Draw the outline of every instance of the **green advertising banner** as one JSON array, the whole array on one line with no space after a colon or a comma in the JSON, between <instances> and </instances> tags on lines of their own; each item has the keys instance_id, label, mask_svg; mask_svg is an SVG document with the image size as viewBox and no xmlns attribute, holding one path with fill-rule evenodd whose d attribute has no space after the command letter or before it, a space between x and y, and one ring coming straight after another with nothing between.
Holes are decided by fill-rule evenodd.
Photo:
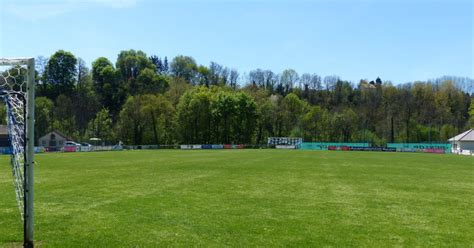
<instances>
[{"instance_id":1,"label":"green advertising banner","mask_svg":"<svg viewBox=\"0 0 474 248\"><path fill-rule=\"evenodd\" d=\"M451 153L451 144L445 143L393 143L389 143L388 142L387 147L392 148L396 148L398 152L399 151L410 152L434 152L443 150L445 154L446 153Z\"/></svg>"}]
</instances>

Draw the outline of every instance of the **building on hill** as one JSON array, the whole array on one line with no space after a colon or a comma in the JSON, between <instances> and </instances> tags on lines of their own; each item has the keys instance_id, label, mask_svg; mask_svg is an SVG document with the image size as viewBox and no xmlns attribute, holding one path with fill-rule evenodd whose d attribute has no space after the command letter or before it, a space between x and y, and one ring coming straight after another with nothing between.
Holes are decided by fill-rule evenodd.
<instances>
[{"instance_id":1,"label":"building on hill","mask_svg":"<svg viewBox=\"0 0 474 248\"><path fill-rule=\"evenodd\" d=\"M466 131L449 139L448 141L452 144L452 147L453 153L464 153L468 151L471 153L474 153L474 129L470 129Z\"/></svg>"},{"instance_id":2,"label":"building on hill","mask_svg":"<svg viewBox=\"0 0 474 248\"><path fill-rule=\"evenodd\" d=\"M372 91L376 90L377 87L376 86L373 82L372 80L370 83L365 82L361 82L359 85L359 88L360 90L365 92Z\"/></svg>"},{"instance_id":3,"label":"building on hill","mask_svg":"<svg viewBox=\"0 0 474 248\"><path fill-rule=\"evenodd\" d=\"M71 141L73 139L68 138L67 136L56 130L51 132L50 132L43 136L38 139L38 143L39 145L44 147L48 147L49 150L57 150L61 149L65 145L67 141Z\"/></svg>"},{"instance_id":4,"label":"building on hill","mask_svg":"<svg viewBox=\"0 0 474 248\"><path fill-rule=\"evenodd\" d=\"M0 147L8 147L10 146L9 137L8 129L7 125L0 125Z\"/></svg>"}]
</instances>

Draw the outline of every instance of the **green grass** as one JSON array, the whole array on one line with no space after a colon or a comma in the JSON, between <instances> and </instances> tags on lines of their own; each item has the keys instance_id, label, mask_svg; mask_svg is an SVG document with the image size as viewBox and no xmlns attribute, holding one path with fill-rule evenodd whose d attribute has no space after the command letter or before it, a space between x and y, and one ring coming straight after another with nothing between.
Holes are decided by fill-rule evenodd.
<instances>
[{"instance_id":1,"label":"green grass","mask_svg":"<svg viewBox=\"0 0 474 248\"><path fill-rule=\"evenodd\" d=\"M93 153L58 153L37 155L36 180L36 241L43 247L84 247L229 246L236 247L259 246L299 246L368 247L409 246L474 247L474 157L447 155L399 153L259 150L184 151L174 150L150 151L99 152ZM0 247L18 246L22 239L22 228L16 204L7 156L0 156Z\"/></svg>"}]
</instances>

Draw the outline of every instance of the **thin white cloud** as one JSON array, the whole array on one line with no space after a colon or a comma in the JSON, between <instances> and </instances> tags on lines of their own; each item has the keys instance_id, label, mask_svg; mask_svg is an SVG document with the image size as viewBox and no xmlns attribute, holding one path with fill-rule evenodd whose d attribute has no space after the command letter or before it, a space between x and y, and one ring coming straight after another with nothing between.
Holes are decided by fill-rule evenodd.
<instances>
[{"instance_id":1,"label":"thin white cloud","mask_svg":"<svg viewBox=\"0 0 474 248\"><path fill-rule=\"evenodd\" d=\"M42 19L47 19L52 18L86 7L101 7L121 9L122 8L128 8L136 6L139 0L60 0L38 1L12 1L6 0L4 7L5 13L7 13L24 20L35 21Z\"/></svg>"},{"instance_id":2,"label":"thin white cloud","mask_svg":"<svg viewBox=\"0 0 474 248\"><path fill-rule=\"evenodd\" d=\"M107 6L114 8L127 8L135 6L138 2L138 0L92 0L90 1L94 2Z\"/></svg>"},{"instance_id":3,"label":"thin white cloud","mask_svg":"<svg viewBox=\"0 0 474 248\"><path fill-rule=\"evenodd\" d=\"M71 4L65 3L39 3L35 4L19 3L8 3L5 7L5 12L15 16L21 19L35 21L40 19L44 19L53 18L57 16L68 12L73 9Z\"/></svg>"}]
</instances>

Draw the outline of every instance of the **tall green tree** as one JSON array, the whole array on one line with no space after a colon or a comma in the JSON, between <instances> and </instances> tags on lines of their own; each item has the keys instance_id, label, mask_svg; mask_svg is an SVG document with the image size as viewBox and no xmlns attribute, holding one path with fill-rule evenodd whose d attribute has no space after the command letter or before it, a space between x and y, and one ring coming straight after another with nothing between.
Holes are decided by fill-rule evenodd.
<instances>
[{"instance_id":1,"label":"tall green tree","mask_svg":"<svg viewBox=\"0 0 474 248\"><path fill-rule=\"evenodd\" d=\"M471 101L469 109L469 122L468 126L471 128L474 128L474 101L472 98Z\"/></svg>"},{"instance_id":2,"label":"tall green tree","mask_svg":"<svg viewBox=\"0 0 474 248\"><path fill-rule=\"evenodd\" d=\"M159 75L154 71L152 69L146 68L142 70L138 76L136 85L137 89L135 89L136 93L143 94L148 94L163 93L169 86L169 81L167 76Z\"/></svg>"},{"instance_id":3,"label":"tall green tree","mask_svg":"<svg viewBox=\"0 0 474 248\"><path fill-rule=\"evenodd\" d=\"M299 76L297 72L295 70L291 69L287 69L283 71L280 77L280 83L283 87L284 91L283 92L285 95L291 92L294 87L299 83Z\"/></svg>"},{"instance_id":4,"label":"tall green tree","mask_svg":"<svg viewBox=\"0 0 474 248\"><path fill-rule=\"evenodd\" d=\"M77 127L74 112L77 106L68 95L60 94L56 99L53 115L53 119L52 130L58 130L63 133L68 137L77 139L81 136L79 130Z\"/></svg>"},{"instance_id":5,"label":"tall green tree","mask_svg":"<svg viewBox=\"0 0 474 248\"><path fill-rule=\"evenodd\" d=\"M127 81L132 80L137 78L141 71L147 68L154 70L156 69L153 63L149 59L143 51L138 50L138 51L132 49L130 50L126 50L120 52L117 59L116 66L122 80Z\"/></svg>"},{"instance_id":6,"label":"tall green tree","mask_svg":"<svg viewBox=\"0 0 474 248\"><path fill-rule=\"evenodd\" d=\"M93 88L97 95L100 102L103 107L109 110L112 115L113 119L118 115L121 106L125 99L125 91L124 86L119 83L118 73L111 62L105 57L101 57L92 62L92 70Z\"/></svg>"},{"instance_id":7,"label":"tall green tree","mask_svg":"<svg viewBox=\"0 0 474 248\"><path fill-rule=\"evenodd\" d=\"M50 131L51 131L52 120L54 108L54 104L49 98L45 97L37 97L35 100L35 141L38 141L39 137L41 137Z\"/></svg>"},{"instance_id":8,"label":"tall green tree","mask_svg":"<svg viewBox=\"0 0 474 248\"><path fill-rule=\"evenodd\" d=\"M238 143L248 144L252 143L252 141L255 130L257 119L257 108L256 103L252 97L247 94L243 92L237 92L235 96L237 110L236 117L233 130L235 133L235 142Z\"/></svg>"},{"instance_id":9,"label":"tall green tree","mask_svg":"<svg viewBox=\"0 0 474 248\"><path fill-rule=\"evenodd\" d=\"M91 138L100 138L103 142L108 143L114 142L114 133L112 120L109 112L108 109L103 108L103 109L98 112L95 116L95 118L90 121L88 125L88 137Z\"/></svg>"},{"instance_id":10,"label":"tall green tree","mask_svg":"<svg viewBox=\"0 0 474 248\"><path fill-rule=\"evenodd\" d=\"M280 113L280 117L282 121L282 133L278 136L290 136L291 131L296 128L298 128L300 117L304 114L307 109L307 103L301 100L296 94L290 93L282 100Z\"/></svg>"},{"instance_id":11,"label":"tall green tree","mask_svg":"<svg viewBox=\"0 0 474 248\"><path fill-rule=\"evenodd\" d=\"M305 141L330 141L330 137L329 130L330 129L329 116L328 112L319 106L312 106L308 112L304 114L301 118L301 128L303 131L304 135L303 137Z\"/></svg>"},{"instance_id":12,"label":"tall green tree","mask_svg":"<svg viewBox=\"0 0 474 248\"><path fill-rule=\"evenodd\" d=\"M171 144L174 140L174 132L176 113L175 109L172 104L167 98L160 94L156 95L143 95L143 104L141 110L145 120L146 127L144 136L145 136L144 144Z\"/></svg>"},{"instance_id":13,"label":"tall green tree","mask_svg":"<svg viewBox=\"0 0 474 248\"><path fill-rule=\"evenodd\" d=\"M232 143L234 133L232 129L233 125L234 118L238 111L237 104L237 100L234 95L230 92L226 91L221 91L217 93L217 94L213 102L212 109L213 117L215 121L218 135L218 137L222 137L222 141L227 144Z\"/></svg>"},{"instance_id":14,"label":"tall green tree","mask_svg":"<svg viewBox=\"0 0 474 248\"><path fill-rule=\"evenodd\" d=\"M334 113L331 120L331 125L332 137L333 141L344 142L348 142L353 141L352 137L355 133L357 126L357 115L351 108L347 108L339 112Z\"/></svg>"},{"instance_id":15,"label":"tall green tree","mask_svg":"<svg viewBox=\"0 0 474 248\"><path fill-rule=\"evenodd\" d=\"M59 50L52 55L49 59L45 69L43 82L44 86L44 92L39 92L40 94L48 97L54 100L61 94L70 96L73 92L75 87L76 82L77 70L77 60L75 56L71 53L63 50Z\"/></svg>"},{"instance_id":16,"label":"tall green tree","mask_svg":"<svg viewBox=\"0 0 474 248\"><path fill-rule=\"evenodd\" d=\"M88 127L88 124L94 117L101 107L99 101L98 96L94 90L91 72L83 60L79 58L78 61L77 72L77 84L73 93L71 97L72 101L77 103L81 103L81 108L75 108L74 113L77 127L79 132L82 137L85 133Z\"/></svg>"},{"instance_id":17,"label":"tall green tree","mask_svg":"<svg viewBox=\"0 0 474 248\"><path fill-rule=\"evenodd\" d=\"M177 117L179 129L178 133L181 135L181 142L186 143L202 143L206 144L211 143L212 138L211 133L213 129L212 123L214 114L211 110L212 94L208 88L204 87L198 87L186 93L181 97L177 107Z\"/></svg>"},{"instance_id":18,"label":"tall green tree","mask_svg":"<svg viewBox=\"0 0 474 248\"><path fill-rule=\"evenodd\" d=\"M195 61L192 57L179 55L181 56L176 56L172 61L170 65L170 69L173 76L182 78L192 85L196 84L196 79L198 68L198 67Z\"/></svg>"},{"instance_id":19,"label":"tall green tree","mask_svg":"<svg viewBox=\"0 0 474 248\"><path fill-rule=\"evenodd\" d=\"M181 78L171 77L169 80L170 84L167 91L163 94L172 102L173 106L177 106L180 99L183 94L191 90L192 86L188 84L185 80Z\"/></svg>"},{"instance_id":20,"label":"tall green tree","mask_svg":"<svg viewBox=\"0 0 474 248\"><path fill-rule=\"evenodd\" d=\"M116 66L118 72L120 85L126 89L125 94L134 95L141 92L140 91L143 87L143 80L137 80L140 74L143 70L148 69L156 73L156 67L150 60L143 51L136 51L132 49L132 50L121 51L118 56Z\"/></svg>"},{"instance_id":21,"label":"tall green tree","mask_svg":"<svg viewBox=\"0 0 474 248\"><path fill-rule=\"evenodd\" d=\"M145 117L142 110L143 100L145 99L140 95L135 96L129 96L123 106L120 112L118 127L119 133L119 138L127 144L135 144L137 145L142 144L143 139L143 135L145 128Z\"/></svg>"}]
</instances>

